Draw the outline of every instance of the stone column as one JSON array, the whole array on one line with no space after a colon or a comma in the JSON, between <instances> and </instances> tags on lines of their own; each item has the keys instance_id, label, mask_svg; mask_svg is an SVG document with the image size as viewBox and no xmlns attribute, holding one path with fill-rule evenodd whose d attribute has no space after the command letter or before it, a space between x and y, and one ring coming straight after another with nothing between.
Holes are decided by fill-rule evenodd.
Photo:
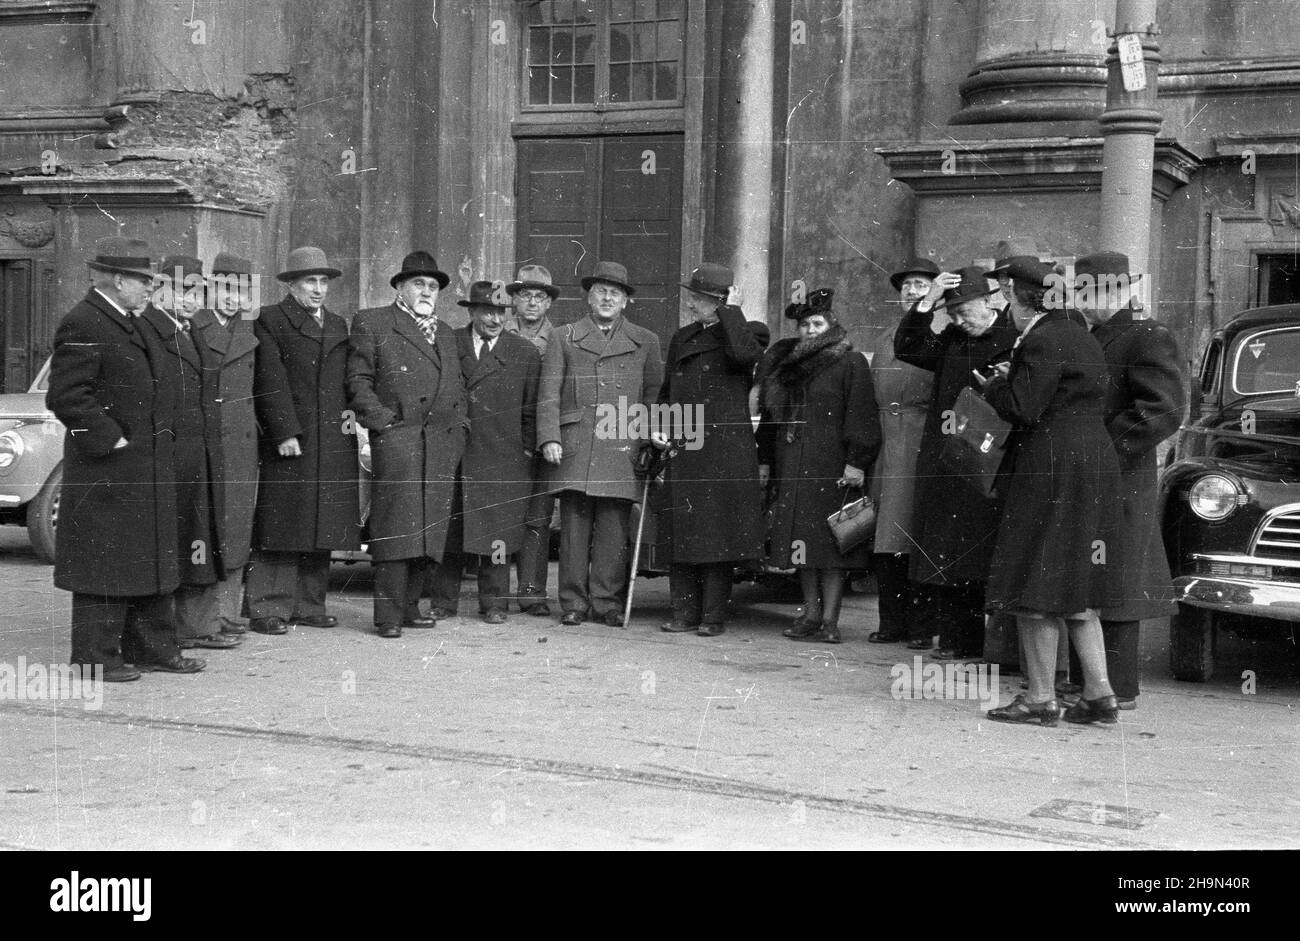
<instances>
[{"instance_id":1,"label":"stone column","mask_svg":"<svg viewBox=\"0 0 1300 941\"><path fill-rule=\"evenodd\" d=\"M1112 44L1107 58L1108 82L1106 111L1099 118L1103 140L1101 193L1100 248L1127 253L1132 270L1146 274L1141 286L1150 291L1149 257L1155 136L1163 123L1156 107L1158 69L1160 61L1156 15L1157 0L1117 0L1115 35L1136 33L1142 41L1146 80L1145 89L1131 92L1124 90L1116 42Z\"/></svg>"},{"instance_id":2,"label":"stone column","mask_svg":"<svg viewBox=\"0 0 1300 941\"><path fill-rule=\"evenodd\" d=\"M1092 5L1070 0L982 0L978 17L979 36L975 66L960 86L963 108L950 122L956 125L1012 121L1093 120L1099 115L1104 105L1105 73L1102 60L1105 50L1105 30L1100 20L1093 20ZM936 37L938 49L943 47L942 37Z\"/></svg>"}]
</instances>

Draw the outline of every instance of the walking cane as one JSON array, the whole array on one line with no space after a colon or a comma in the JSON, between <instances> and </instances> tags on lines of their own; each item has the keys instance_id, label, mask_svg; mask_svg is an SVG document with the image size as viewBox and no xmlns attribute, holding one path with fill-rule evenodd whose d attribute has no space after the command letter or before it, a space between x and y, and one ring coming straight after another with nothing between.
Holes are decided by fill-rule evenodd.
<instances>
[{"instance_id":1,"label":"walking cane","mask_svg":"<svg viewBox=\"0 0 1300 941\"><path fill-rule=\"evenodd\" d=\"M645 479L632 561L626 602L623 617L623 627L627 626L630 618L639 563L641 543L648 506L648 495L651 484L661 471L667 462L675 453L675 449L665 450L650 448L642 451L639 460L645 464Z\"/></svg>"}]
</instances>

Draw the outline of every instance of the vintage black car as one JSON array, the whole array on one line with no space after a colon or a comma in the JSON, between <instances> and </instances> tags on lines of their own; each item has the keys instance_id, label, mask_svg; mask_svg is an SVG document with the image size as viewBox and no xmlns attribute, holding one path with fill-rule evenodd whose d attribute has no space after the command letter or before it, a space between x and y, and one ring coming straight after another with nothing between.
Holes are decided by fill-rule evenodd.
<instances>
[{"instance_id":1,"label":"vintage black car","mask_svg":"<svg viewBox=\"0 0 1300 941\"><path fill-rule=\"evenodd\" d=\"M1205 352L1198 379L1193 380L1189 421L1180 431L1161 481L1163 536L1174 579L1178 612L1171 620L1170 666L1178 680L1206 681L1213 671L1217 630L1226 629L1243 636L1273 636L1294 651L1300 628L1300 304L1259 308L1243 312L1214 334Z\"/></svg>"}]
</instances>

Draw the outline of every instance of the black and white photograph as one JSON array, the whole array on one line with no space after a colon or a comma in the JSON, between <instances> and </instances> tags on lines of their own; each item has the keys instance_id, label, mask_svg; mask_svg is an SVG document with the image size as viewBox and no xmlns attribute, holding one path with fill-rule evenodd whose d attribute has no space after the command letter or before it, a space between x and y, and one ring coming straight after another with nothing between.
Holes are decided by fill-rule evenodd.
<instances>
[{"instance_id":1,"label":"black and white photograph","mask_svg":"<svg viewBox=\"0 0 1300 941\"><path fill-rule=\"evenodd\" d=\"M77 855L233 851L270 874L282 853L319 850L1034 851L1096 869L1085 902L1097 911L1246 915L1260 885L1229 851L1300 849L1300 3L1270 0L0 0L0 849L61 860L39 909L150 918L145 885L111 890L112 864L77 867ZM882 857L880 887L943 905L942 882ZM223 884L238 865L215 857L206 885ZM1197 865L1143 863L1169 850Z\"/></svg>"}]
</instances>

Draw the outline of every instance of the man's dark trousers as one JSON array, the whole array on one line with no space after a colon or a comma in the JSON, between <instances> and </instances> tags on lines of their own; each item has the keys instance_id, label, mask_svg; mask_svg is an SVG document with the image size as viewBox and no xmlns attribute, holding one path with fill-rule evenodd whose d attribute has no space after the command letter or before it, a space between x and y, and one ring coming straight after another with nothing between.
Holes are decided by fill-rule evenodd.
<instances>
[{"instance_id":1,"label":"man's dark trousers","mask_svg":"<svg viewBox=\"0 0 1300 941\"><path fill-rule=\"evenodd\" d=\"M173 625L172 594L134 597L104 596L73 592L71 625L72 645L70 663L88 666L101 663L105 669L120 666L125 662L138 663L164 662L180 655Z\"/></svg>"},{"instance_id":2,"label":"man's dark trousers","mask_svg":"<svg viewBox=\"0 0 1300 941\"><path fill-rule=\"evenodd\" d=\"M574 611L602 618L611 613L622 615L628 581L630 520L631 501L615 498L592 497L582 491L563 491L560 496L561 540L559 574L559 599L563 612Z\"/></svg>"},{"instance_id":3,"label":"man's dark trousers","mask_svg":"<svg viewBox=\"0 0 1300 941\"><path fill-rule=\"evenodd\" d=\"M669 576L674 619L685 624L724 624L727 617L735 562L721 562L702 564L671 564Z\"/></svg>"},{"instance_id":4,"label":"man's dark trousers","mask_svg":"<svg viewBox=\"0 0 1300 941\"><path fill-rule=\"evenodd\" d=\"M287 621L295 617L325 616L330 559L330 552L297 553L254 550L247 578L246 593L249 617L255 619L275 617Z\"/></svg>"},{"instance_id":5,"label":"man's dark trousers","mask_svg":"<svg viewBox=\"0 0 1300 941\"><path fill-rule=\"evenodd\" d=\"M426 570L430 561L426 556L373 563L374 577L374 622L377 627L390 626L400 626L411 623L419 614L418 606L426 578Z\"/></svg>"}]
</instances>

